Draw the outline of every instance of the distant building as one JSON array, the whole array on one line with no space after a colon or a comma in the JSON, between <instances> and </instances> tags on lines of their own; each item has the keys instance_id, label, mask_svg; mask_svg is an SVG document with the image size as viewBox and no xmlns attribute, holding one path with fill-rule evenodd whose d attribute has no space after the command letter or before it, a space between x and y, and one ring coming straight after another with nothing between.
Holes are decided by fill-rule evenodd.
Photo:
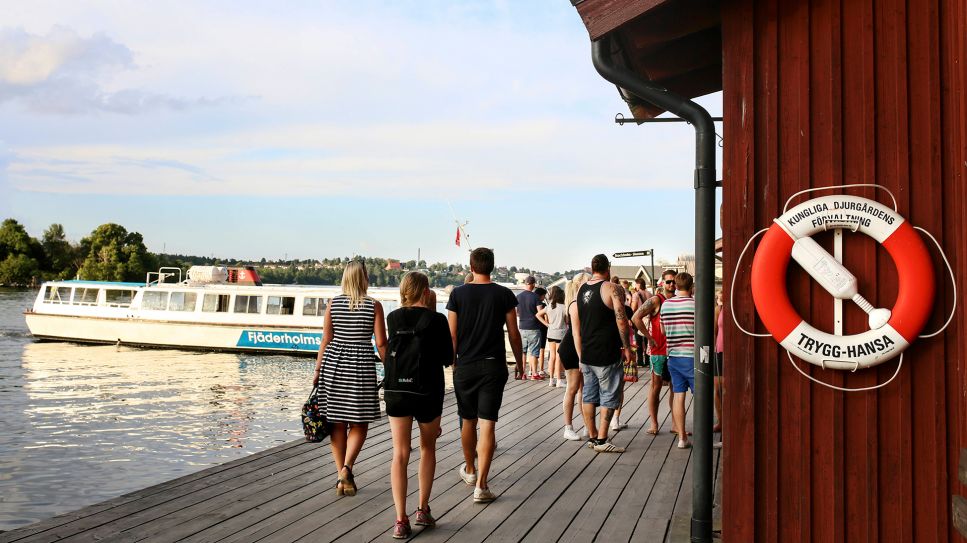
<instances>
[{"instance_id":1,"label":"distant building","mask_svg":"<svg viewBox=\"0 0 967 543\"><path fill-rule=\"evenodd\" d=\"M402 268L401 263L398 261L388 260L385 270L389 271L392 270L401 270Z\"/></svg>"},{"instance_id":2,"label":"distant building","mask_svg":"<svg viewBox=\"0 0 967 543\"><path fill-rule=\"evenodd\" d=\"M556 286L564 290L568 281L569 281L567 277L563 277L553 282L549 285L546 287L549 289L552 287Z\"/></svg>"}]
</instances>

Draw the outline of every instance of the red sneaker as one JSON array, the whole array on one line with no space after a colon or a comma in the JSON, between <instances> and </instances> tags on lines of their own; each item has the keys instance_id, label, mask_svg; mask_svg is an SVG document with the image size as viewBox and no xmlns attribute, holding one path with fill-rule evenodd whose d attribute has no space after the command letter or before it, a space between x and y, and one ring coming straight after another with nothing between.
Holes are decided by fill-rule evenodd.
<instances>
[{"instance_id":1,"label":"red sneaker","mask_svg":"<svg viewBox=\"0 0 967 543\"><path fill-rule=\"evenodd\" d=\"M395 522L393 536L391 536L395 539L407 539L411 537L412 533L408 518L404 518L403 520L398 520Z\"/></svg>"},{"instance_id":2,"label":"red sneaker","mask_svg":"<svg viewBox=\"0 0 967 543\"><path fill-rule=\"evenodd\" d=\"M416 517L415 524L418 526L422 526L431 527L435 526L435 520L430 513L430 508L428 507L425 509L419 508L416 510L415 517Z\"/></svg>"}]
</instances>

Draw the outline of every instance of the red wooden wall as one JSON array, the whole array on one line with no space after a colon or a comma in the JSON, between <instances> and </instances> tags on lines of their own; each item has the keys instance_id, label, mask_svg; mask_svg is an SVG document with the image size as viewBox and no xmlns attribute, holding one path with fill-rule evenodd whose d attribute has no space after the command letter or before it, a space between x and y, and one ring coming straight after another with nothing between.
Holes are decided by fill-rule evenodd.
<instances>
[{"instance_id":1,"label":"red wooden wall","mask_svg":"<svg viewBox=\"0 0 967 543\"><path fill-rule=\"evenodd\" d=\"M901 215L932 232L946 249L962 292L967 291L967 26L966 0L812 0L736 0L723 2L724 110L724 249L726 270L733 270L746 239L780 214L785 199L808 187L876 182L889 187L897 197ZM962 304L946 334L918 341L908 351L898 379L875 392L840 393L812 384L797 373L773 339L746 337L727 320L725 420L724 541L735 542L964 541L951 526L951 495L967 493L956 477L960 449L967 447L967 309ZM868 237L847 234L844 263L860 278L861 290L875 305L892 307L898 281L890 257ZM801 314L819 328L832 331L832 299L792 263L788 286ZM840 386L861 387L883 382L895 372L896 360L876 368L852 374L810 368L811 375ZM741 324L765 332L753 313L748 281L751 258L747 257L727 288L736 288L734 311ZM950 280L934 249L938 300L927 330L937 330L951 306ZM855 306L846 305L846 334L864 330L865 317ZM888 202L869 188L856 193ZM831 236L818 240L830 248Z\"/></svg>"}]
</instances>

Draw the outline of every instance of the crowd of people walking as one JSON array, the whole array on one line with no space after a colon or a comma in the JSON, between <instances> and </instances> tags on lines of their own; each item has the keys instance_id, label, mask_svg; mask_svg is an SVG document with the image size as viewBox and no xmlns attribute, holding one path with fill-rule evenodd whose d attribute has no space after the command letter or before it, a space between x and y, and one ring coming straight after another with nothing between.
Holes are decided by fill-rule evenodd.
<instances>
[{"instance_id":1,"label":"crowd of people walking","mask_svg":"<svg viewBox=\"0 0 967 543\"><path fill-rule=\"evenodd\" d=\"M595 453L623 453L625 449L613 443L608 435L627 427L619 421L626 375L637 376L641 366L651 371L646 434L658 435L658 402L663 385L671 384L670 408L678 449L691 447L685 419L686 391L694 391L693 363L695 304L692 294L693 280L689 274L666 269L654 294L643 279L633 285L610 276L611 263L603 253L591 258L590 274L578 273L564 285L543 289L532 275L525 278L522 291L515 296L509 288L492 282L494 252L480 247L470 254L471 275L449 294L445 316L437 310L437 302L426 275L408 271L400 283L400 307L384 317L382 305L367 295L368 274L363 262L351 262L343 275L341 295L333 298L326 308L323 336L312 381L319 388L318 407L331 425L330 449L338 473L334 491L340 496L354 496L357 491L352 467L366 439L368 425L380 417L375 363L382 361L386 369L384 401L394 446L390 474L396 516L393 537L410 538L412 521L407 513L407 475L414 419L420 435L419 492L413 523L427 528L435 525L429 501L436 470L436 442L441 433L445 383L444 368L452 365L463 461L456 474L473 490L470 499L476 503L489 503L497 498L488 483L504 389L509 378L506 359L505 330L514 357L514 378L548 382L548 386L563 388L563 439L585 442ZM716 311L716 416L720 417L722 353L721 330L721 292ZM574 425L574 409L577 402L584 425L579 434Z\"/></svg>"}]
</instances>

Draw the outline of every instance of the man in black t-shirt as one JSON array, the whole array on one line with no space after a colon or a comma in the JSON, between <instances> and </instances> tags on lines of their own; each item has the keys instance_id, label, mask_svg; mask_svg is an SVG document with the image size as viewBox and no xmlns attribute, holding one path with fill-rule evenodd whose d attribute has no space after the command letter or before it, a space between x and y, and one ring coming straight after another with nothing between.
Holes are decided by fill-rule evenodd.
<instances>
[{"instance_id":1,"label":"man in black t-shirt","mask_svg":"<svg viewBox=\"0 0 967 543\"><path fill-rule=\"evenodd\" d=\"M526 358L527 370L526 379L540 379L538 361L540 350L540 323L536 317L540 300L538 295L535 291L536 285L536 278L530 274L524 281L524 290L517 295L518 326L520 330L522 339L522 347Z\"/></svg>"},{"instance_id":2,"label":"man in black t-shirt","mask_svg":"<svg viewBox=\"0 0 967 543\"><path fill-rule=\"evenodd\" d=\"M517 299L509 289L491 282L490 277L494 267L493 250L479 247L471 253L470 260L473 281L451 291L447 306L449 326L456 358L453 375L454 391L462 424L462 442L465 464L460 469L461 478L469 485L475 485L473 500L478 503L492 502L495 498L486 483L496 443L495 429L507 376L503 329L506 325L516 363L515 378L523 374L522 348L516 313ZM479 471L475 466L475 456L479 461ZM479 441L477 433L478 419L480 424Z\"/></svg>"}]
</instances>

